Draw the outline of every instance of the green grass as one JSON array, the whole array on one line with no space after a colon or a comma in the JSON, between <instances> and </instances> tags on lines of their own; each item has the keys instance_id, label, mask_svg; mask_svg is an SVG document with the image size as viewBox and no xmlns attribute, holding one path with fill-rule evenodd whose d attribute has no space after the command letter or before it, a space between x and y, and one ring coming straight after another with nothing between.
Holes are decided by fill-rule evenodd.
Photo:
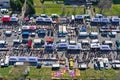
<instances>
[{"instance_id":1,"label":"green grass","mask_svg":"<svg viewBox=\"0 0 120 80\"><path fill-rule=\"evenodd\" d=\"M38 69L35 67L30 67L30 72L28 76L26 77L31 78L43 78L47 79L51 78L51 68L46 67L39 69Z\"/></svg>"},{"instance_id":2,"label":"green grass","mask_svg":"<svg viewBox=\"0 0 120 80\"><path fill-rule=\"evenodd\" d=\"M81 71L81 78L84 79L89 79L87 80L92 79L99 79L104 78L102 79L112 80L115 74L115 70L112 69L99 71L93 69L89 69L85 71Z\"/></svg>"},{"instance_id":3,"label":"green grass","mask_svg":"<svg viewBox=\"0 0 120 80\"><path fill-rule=\"evenodd\" d=\"M95 78L93 79L98 79L103 78L108 80L112 80L116 74L116 71L112 69L106 70L101 70L103 71L91 69L88 69L84 71L80 71L80 76L76 77L72 77L75 78L85 80L89 80ZM50 79L51 77L51 72L52 72L51 68L46 67L39 69L38 69L35 67L31 67L30 70L30 74L29 72L28 78L37 78ZM69 76L69 73L65 73L64 75L59 78L66 78L70 79L73 78ZM120 71L118 71L119 72L120 74Z\"/></svg>"},{"instance_id":4,"label":"green grass","mask_svg":"<svg viewBox=\"0 0 120 80\"><path fill-rule=\"evenodd\" d=\"M114 16L120 15L120 4L112 4L112 8L111 6L110 10L105 10L104 9L103 14L109 16L116 15ZM100 12L100 9L95 6L95 14Z\"/></svg>"},{"instance_id":5,"label":"green grass","mask_svg":"<svg viewBox=\"0 0 120 80\"><path fill-rule=\"evenodd\" d=\"M110 10L108 11L104 11L104 14L107 15L120 15L120 4L113 4Z\"/></svg>"},{"instance_id":6,"label":"green grass","mask_svg":"<svg viewBox=\"0 0 120 80\"><path fill-rule=\"evenodd\" d=\"M7 76L8 75L10 70L11 70L12 67L7 67L3 68L0 68L0 76Z\"/></svg>"},{"instance_id":7,"label":"green grass","mask_svg":"<svg viewBox=\"0 0 120 80\"><path fill-rule=\"evenodd\" d=\"M99 71L101 70L88 69L84 71L80 71L80 76L74 77L70 77L68 72L67 72L62 76L59 78L68 78L69 80L73 78L75 78L84 80L97 79L101 79L99 78L109 80L116 80L114 79L119 78L120 72L119 70L112 70L114 69L105 70ZM30 72L28 76L27 77L27 78L36 79L40 78L48 80L49 79L50 80L51 79L51 75L52 69L49 67L43 67L40 69L35 68L37 67L30 67ZM4 68L0 68L0 76L4 77L8 75L10 70L11 70L12 67L8 67Z\"/></svg>"},{"instance_id":8,"label":"green grass","mask_svg":"<svg viewBox=\"0 0 120 80\"><path fill-rule=\"evenodd\" d=\"M83 14L84 12L84 7L77 7L75 13L74 11L74 7L73 7L66 5L62 4L58 4L48 1L50 2L46 2L43 4L41 4L40 0L34 0L34 4L37 16L38 15L44 13L48 15L50 15L54 13L61 15L64 15L64 16L68 15L77 14ZM65 8L63 12L63 7L65 7ZM64 11L64 14L63 13Z\"/></svg>"}]
</instances>

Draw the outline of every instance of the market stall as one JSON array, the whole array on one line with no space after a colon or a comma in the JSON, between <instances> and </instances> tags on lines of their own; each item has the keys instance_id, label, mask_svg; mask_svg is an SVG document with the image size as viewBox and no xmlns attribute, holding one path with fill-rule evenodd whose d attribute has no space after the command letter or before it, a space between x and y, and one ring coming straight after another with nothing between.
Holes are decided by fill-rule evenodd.
<instances>
[{"instance_id":1,"label":"market stall","mask_svg":"<svg viewBox=\"0 0 120 80\"><path fill-rule=\"evenodd\" d=\"M7 23L10 22L10 16L8 15L4 15L1 19L3 23Z\"/></svg>"},{"instance_id":2,"label":"market stall","mask_svg":"<svg viewBox=\"0 0 120 80\"><path fill-rule=\"evenodd\" d=\"M41 25L39 24L44 24L44 18L40 17L37 17L36 20L36 24Z\"/></svg>"},{"instance_id":3,"label":"market stall","mask_svg":"<svg viewBox=\"0 0 120 80\"><path fill-rule=\"evenodd\" d=\"M101 26L105 26L110 23L109 18L101 18Z\"/></svg>"},{"instance_id":4,"label":"market stall","mask_svg":"<svg viewBox=\"0 0 120 80\"><path fill-rule=\"evenodd\" d=\"M10 23L18 23L18 19L19 21L18 17L12 16L14 17L10 17Z\"/></svg>"},{"instance_id":5,"label":"market stall","mask_svg":"<svg viewBox=\"0 0 120 80\"><path fill-rule=\"evenodd\" d=\"M95 26L99 25L101 21L100 18L92 18L91 23L90 22L91 26Z\"/></svg>"},{"instance_id":6,"label":"market stall","mask_svg":"<svg viewBox=\"0 0 120 80\"><path fill-rule=\"evenodd\" d=\"M82 15L76 15L75 18L75 22L78 23L79 23L83 24L84 18L84 16Z\"/></svg>"},{"instance_id":7,"label":"market stall","mask_svg":"<svg viewBox=\"0 0 120 80\"><path fill-rule=\"evenodd\" d=\"M55 46L52 38L46 38L45 46L45 50L48 51L53 51L55 48Z\"/></svg>"},{"instance_id":8,"label":"market stall","mask_svg":"<svg viewBox=\"0 0 120 80\"><path fill-rule=\"evenodd\" d=\"M112 25L115 26L119 26L120 18L112 18Z\"/></svg>"},{"instance_id":9,"label":"market stall","mask_svg":"<svg viewBox=\"0 0 120 80\"><path fill-rule=\"evenodd\" d=\"M59 49L62 50L60 49L64 50L62 49L66 50L68 46L68 44L66 43L58 43L57 47L59 51Z\"/></svg>"},{"instance_id":10,"label":"market stall","mask_svg":"<svg viewBox=\"0 0 120 80\"><path fill-rule=\"evenodd\" d=\"M108 45L101 45L100 48L100 50L104 51L108 51L111 50L110 46Z\"/></svg>"}]
</instances>

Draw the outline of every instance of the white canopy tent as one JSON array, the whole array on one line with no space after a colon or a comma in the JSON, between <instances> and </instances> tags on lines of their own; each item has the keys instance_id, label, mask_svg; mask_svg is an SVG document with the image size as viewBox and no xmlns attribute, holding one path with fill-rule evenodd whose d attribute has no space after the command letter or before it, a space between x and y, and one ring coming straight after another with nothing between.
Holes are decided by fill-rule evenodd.
<instances>
[{"instance_id":1,"label":"white canopy tent","mask_svg":"<svg viewBox=\"0 0 120 80\"><path fill-rule=\"evenodd\" d=\"M87 65L85 64L79 64L78 68L81 69L87 69Z\"/></svg>"},{"instance_id":2,"label":"white canopy tent","mask_svg":"<svg viewBox=\"0 0 120 80\"><path fill-rule=\"evenodd\" d=\"M59 32L63 32L61 31L63 30L61 24L59 27Z\"/></svg>"},{"instance_id":3,"label":"white canopy tent","mask_svg":"<svg viewBox=\"0 0 120 80\"><path fill-rule=\"evenodd\" d=\"M103 17L103 15L101 14L96 14L95 16L96 18Z\"/></svg>"},{"instance_id":4,"label":"white canopy tent","mask_svg":"<svg viewBox=\"0 0 120 80\"><path fill-rule=\"evenodd\" d=\"M94 39L90 42L93 43L99 43L99 40L98 39Z\"/></svg>"},{"instance_id":5,"label":"white canopy tent","mask_svg":"<svg viewBox=\"0 0 120 80\"><path fill-rule=\"evenodd\" d=\"M88 33L86 32L81 32L80 31L79 36L88 36Z\"/></svg>"},{"instance_id":6,"label":"white canopy tent","mask_svg":"<svg viewBox=\"0 0 120 80\"><path fill-rule=\"evenodd\" d=\"M6 31L5 34L12 34L12 31Z\"/></svg>"},{"instance_id":7,"label":"white canopy tent","mask_svg":"<svg viewBox=\"0 0 120 80\"><path fill-rule=\"evenodd\" d=\"M38 17L37 16L36 21L44 21L44 18L40 17Z\"/></svg>"},{"instance_id":8,"label":"white canopy tent","mask_svg":"<svg viewBox=\"0 0 120 80\"><path fill-rule=\"evenodd\" d=\"M91 43L90 46L90 48L100 48L100 44L98 43Z\"/></svg>"},{"instance_id":9,"label":"white canopy tent","mask_svg":"<svg viewBox=\"0 0 120 80\"><path fill-rule=\"evenodd\" d=\"M106 45L112 45L113 43L113 42L109 40L105 40L104 43Z\"/></svg>"},{"instance_id":10,"label":"white canopy tent","mask_svg":"<svg viewBox=\"0 0 120 80\"><path fill-rule=\"evenodd\" d=\"M63 33L67 33L67 29L66 26L63 26Z\"/></svg>"},{"instance_id":11,"label":"white canopy tent","mask_svg":"<svg viewBox=\"0 0 120 80\"><path fill-rule=\"evenodd\" d=\"M73 45L71 44L76 45L76 41L72 40L70 40L69 44L71 45Z\"/></svg>"},{"instance_id":12,"label":"white canopy tent","mask_svg":"<svg viewBox=\"0 0 120 80\"><path fill-rule=\"evenodd\" d=\"M14 39L13 42L20 42L20 40L18 39Z\"/></svg>"},{"instance_id":13,"label":"white canopy tent","mask_svg":"<svg viewBox=\"0 0 120 80\"><path fill-rule=\"evenodd\" d=\"M6 67L7 66L9 65L9 56L6 56L5 59L5 63L4 61Z\"/></svg>"},{"instance_id":14,"label":"white canopy tent","mask_svg":"<svg viewBox=\"0 0 120 80\"><path fill-rule=\"evenodd\" d=\"M19 20L18 17L10 17L10 21L16 21L17 22Z\"/></svg>"},{"instance_id":15,"label":"white canopy tent","mask_svg":"<svg viewBox=\"0 0 120 80\"><path fill-rule=\"evenodd\" d=\"M111 49L109 45L101 45L100 48L100 50L111 50Z\"/></svg>"},{"instance_id":16,"label":"white canopy tent","mask_svg":"<svg viewBox=\"0 0 120 80\"><path fill-rule=\"evenodd\" d=\"M60 42L62 43L67 41L65 39L61 39Z\"/></svg>"},{"instance_id":17,"label":"white canopy tent","mask_svg":"<svg viewBox=\"0 0 120 80\"><path fill-rule=\"evenodd\" d=\"M28 30L29 28L29 26L22 26L22 30Z\"/></svg>"},{"instance_id":18,"label":"white canopy tent","mask_svg":"<svg viewBox=\"0 0 120 80\"><path fill-rule=\"evenodd\" d=\"M81 43L86 44L86 43L89 44L89 41L87 40L82 40Z\"/></svg>"},{"instance_id":19,"label":"white canopy tent","mask_svg":"<svg viewBox=\"0 0 120 80\"><path fill-rule=\"evenodd\" d=\"M98 36L98 32L92 32L91 31L90 36Z\"/></svg>"},{"instance_id":20,"label":"white canopy tent","mask_svg":"<svg viewBox=\"0 0 120 80\"><path fill-rule=\"evenodd\" d=\"M34 42L33 40L34 44L38 44L41 43L41 39L34 39Z\"/></svg>"},{"instance_id":21,"label":"white canopy tent","mask_svg":"<svg viewBox=\"0 0 120 80\"><path fill-rule=\"evenodd\" d=\"M52 64L52 68L60 68L60 64Z\"/></svg>"}]
</instances>

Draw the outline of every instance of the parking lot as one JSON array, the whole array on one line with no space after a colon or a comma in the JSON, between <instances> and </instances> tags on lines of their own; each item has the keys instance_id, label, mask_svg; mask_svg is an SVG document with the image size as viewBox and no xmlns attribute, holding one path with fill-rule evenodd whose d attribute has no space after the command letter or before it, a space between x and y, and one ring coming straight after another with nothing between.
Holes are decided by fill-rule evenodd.
<instances>
[{"instance_id":1,"label":"parking lot","mask_svg":"<svg viewBox=\"0 0 120 80\"><path fill-rule=\"evenodd\" d=\"M94 63L90 62L96 58L102 57L103 58L108 58L110 61L118 59L116 60L119 60L120 58L119 51L116 44L116 40L120 40L119 25L112 26L114 25L107 22L101 25L101 23L95 22L90 19L90 22L89 19L86 23L86 19L81 17L82 18L74 20L69 17L68 18L64 18L64 20L61 19L61 23L60 21L52 21L51 23L51 18L45 15L44 16L42 15L41 17L37 17L37 18L32 17L30 20L25 18L23 21L22 26L19 25L19 21L16 21L14 22L18 24L14 24L10 22L7 23L3 20L4 23L2 23L0 28L1 38L0 36L1 41L4 41L5 41L4 45L3 42L0 45L1 45L0 58L4 60L5 56L25 56L29 57L29 56L41 58L55 58L59 60L62 58L66 59L65 60L65 62L64 66L69 66L69 59L72 58L73 58L75 68L79 66L77 65L80 63L86 63L88 67L94 68L93 67L93 66ZM70 41L75 46L68 47L65 49L59 50L58 45L60 43L67 43L67 45L71 45ZM49 49L46 49L46 47L48 43L46 40L47 38L51 38L53 39L51 44L53 48ZM36 48L34 46L36 41L34 40L36 39L41 41L39 42L43 41L43 44L41 48L39 44ZM103 45L103 47L106 47L107 44L107 49L102 48L98 47L102 45ZM110 45L104 42L106 41L111 43L111 45ZM46 18L46 22L42 19ZM60 40L64 40L64 42L63 42L60 42ZM98 25L96 25L92 26L93 23ZM116 28L117 32L113 31L112 30L115 30ZM59 32L61 31L62 28L63 33ZM102 27L107 26L105 29ZM107 31L107 30L112 29L110 30L112 31ZM114 27L114 29L109 27ZM97 47L93 47L96 46L97 44ZM52 18L53 20L55 19L53 18ZM29 41L32 40L32 42ZM17 44L14 43L17 42ZM106 31L102 31L105 30L106 30ZM107 34L102 34L105 33Z\"/></svg>"}]
</instances>

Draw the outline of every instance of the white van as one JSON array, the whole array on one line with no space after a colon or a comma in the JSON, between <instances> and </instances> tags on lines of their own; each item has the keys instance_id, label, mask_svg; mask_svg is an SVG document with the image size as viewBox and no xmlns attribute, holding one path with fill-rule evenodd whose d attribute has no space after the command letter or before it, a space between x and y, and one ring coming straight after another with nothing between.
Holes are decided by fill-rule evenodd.
<instances>
[{"instance_id":1,"label":"white van","mask_svg":"<svg viewBox=\"0 0 120 80\"><path fill-rule=\"evenodd\" d=\"M4 45L8 43L7 42L3 40L0 40L0 44Z\"/></svg>"},{"instance_id":2,"label":"white van","mask_svg":"<svg viewBox=\"0 0 120 80\"><path fill-rule=\"evenodd\" d=\"M112 46L113 42L108 40L102 42L104 43L102 44Z\"/></svg>"},{"instance_id":3,"label":"white van","mask_svg":"<svg viewBox=\"0 0 120 80\"><path fill-rule=\"evenodd\" d=\"M12 33L12 31L6 31L5 34L7 35L11 35Z\"/></svg>"}]
</instances>

